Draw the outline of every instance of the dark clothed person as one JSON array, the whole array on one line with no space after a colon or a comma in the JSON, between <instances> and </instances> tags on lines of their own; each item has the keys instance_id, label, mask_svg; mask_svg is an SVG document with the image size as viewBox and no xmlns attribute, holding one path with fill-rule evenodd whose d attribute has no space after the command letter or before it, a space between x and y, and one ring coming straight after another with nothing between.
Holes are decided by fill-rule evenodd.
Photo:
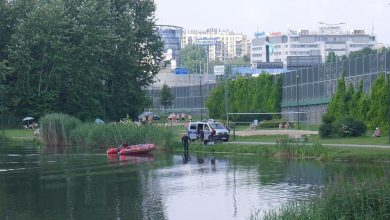
<instances>
[{"instance_id":1,"label":"dark clothed person","mask_svg":"<svg viewBox=\"0 0 390 220\"><path fill-rule=\"evenodd\" d=\"M188 149L190 141L190 137L185 133L182 138L182 142L184 147L184 151L188 151Z\"/></svg>"}]
</instances>

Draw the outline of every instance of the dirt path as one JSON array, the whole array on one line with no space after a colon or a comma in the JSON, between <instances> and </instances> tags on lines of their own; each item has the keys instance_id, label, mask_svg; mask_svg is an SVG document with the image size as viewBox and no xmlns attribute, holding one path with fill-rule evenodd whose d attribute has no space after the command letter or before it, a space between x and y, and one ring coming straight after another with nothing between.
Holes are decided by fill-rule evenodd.
<instances>
[{"instance_id":1,"label":"dirt path","mask_svg":"<svg viewBox=\"0 0 390 220\"><path fill-rule=\"evenodd\" d=\"M237 131L234 133L238 136L246 136L265 135L287 135L290 137L299 138L303 135L311 135L318 134L318 131L300 130L285 129L282 129L278 130L249 130Z\"/></svg>"}]
</instances>

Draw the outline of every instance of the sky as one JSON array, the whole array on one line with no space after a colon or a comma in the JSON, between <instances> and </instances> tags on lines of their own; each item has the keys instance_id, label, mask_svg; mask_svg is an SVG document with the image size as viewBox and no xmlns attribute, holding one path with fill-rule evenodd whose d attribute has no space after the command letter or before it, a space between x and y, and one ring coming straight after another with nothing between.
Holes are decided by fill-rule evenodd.
<instances>
[{"instance_id":1,"label":"sky","mask_svg":"<svg viewBox=\"0 0 390 220\"><path fill-rule=\"evenodd\" d=\"M286 33L288 29L300 30L302 29L317 30L320 25L319 22L330 24L345 23L341 26L345 30L364 30L368 33L372 33L376 34L378 43L383 43L387 46L390 46L390 0L266 0L160 0L154 0L157 6L156 14L157 24L166 24L180 26L186 29L195 30L203 30L210 28L228 29L235 32L247 34L251 39L257 30L261 32L281 32Z\"/></svg>"}]
</instances>

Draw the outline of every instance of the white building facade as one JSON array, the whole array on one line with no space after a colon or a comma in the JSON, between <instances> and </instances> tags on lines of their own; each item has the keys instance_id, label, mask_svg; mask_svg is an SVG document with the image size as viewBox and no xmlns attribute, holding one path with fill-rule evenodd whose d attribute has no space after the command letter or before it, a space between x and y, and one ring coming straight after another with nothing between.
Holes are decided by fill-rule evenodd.
<instances>
[{"instance_id":1,"label":"white building facade","mask_svg":"<svg viewBox=\"0 0 390 220\"><path fill-rule=\"evenodd\" d=\"M360 50L364 48L375 48L377 45L376 35L372 34L367 34L362 30L346 31L342 31L340 26L325 26L327 27L322 27L317 31L312 32L308 30L294 31L291 30L286 34L279 32L270 33L266 35L264 34L258 34L251 42L251 62L252 66L256 66L258 63L265 62L283 62L284 67L288 65L288 58L304 56L309 57L314 56L321 57L322 62L325 62L327 55L332 51L338 56L348 55L352 52Z\"/></svg>"},{"instance_id":2,"label":"white building facade","mask_svg":"<svg viewBox=\"0 0 390 220\"><path fill-rule=\"evenodd\" d=\"M182 48L190 44L199 45L206 48L209 60L210 61L228 61L234 58L238 57L242 57L245 55L249 55L250 51L249 42L248 36L240 33L234 33L233 31L214 29L208 29L204 31L192 30L183 31L182 40Z\"/></svg>"}]
</instances>

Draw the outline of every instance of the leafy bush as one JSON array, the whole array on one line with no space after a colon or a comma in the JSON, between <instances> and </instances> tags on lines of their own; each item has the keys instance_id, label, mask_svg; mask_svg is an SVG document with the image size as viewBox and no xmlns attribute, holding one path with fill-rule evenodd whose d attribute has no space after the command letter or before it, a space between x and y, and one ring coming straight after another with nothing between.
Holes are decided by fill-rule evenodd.
<instances>
[{"instance_id":1,"label":"leafy bush","mask_svg":"<svg viewBox=\"0 0 390 220\"><path fill-rule=\"evenodd\" d=\"M273 120L263 121L259 124L259 127L264 128L278 128L280 123L284 123L287 121L283 119L271 119ZM291 124L290 125L291 127Z\"/></svg>"},{"instance_id":2,"label":"leafy bush","mask_svg":"<svg viewBox=\"0 0 390 220\"><path fill-rule=\"evenodd\" d=\"M46 115L39 120L40 127L42 135L43 142L45 146L62 146L70 144L70 132L79 125L81 124L81 121L78 119L68 115L60 113L54 113Z\"/></svg>"},{"instance_id":3,"label":"leafy bush","mask_svg":"<svg viewBox=\"0 0 390 220\"><path fill-rule=\"evenodd\" d=\"M366 125L362 122L351 117L348 116L336 121L334 124L335 129L338 137L354 137L359 136L365 133L367 129Z\"/></svg>"},{"instance_id":4,"label":"leafy bush","mask_svg":"<svg viewBox=\"0 0 390 220\"><path fill-rule=\"evenodd\" d=\"M319 133L322 139L323 138L329 138L333 137L335 132L334 131L333 125L330 123L327 123L320 125L319 129Z\"/></svg>"},{"instance_id":5,"label":"leafy bush","mask_svg":"<svg viewBox=\"0 0 390 220\"><path fill-rule=\"evenodd\" d=\"M354 119L351 117L347 116L333 123L326 123L321 125L319 129L319 133L322 138L327 138L336 136L337 137L353 137L360 136L366 132L367 128L365 124L361 121Z\"/></svg>"}]
</instances>

